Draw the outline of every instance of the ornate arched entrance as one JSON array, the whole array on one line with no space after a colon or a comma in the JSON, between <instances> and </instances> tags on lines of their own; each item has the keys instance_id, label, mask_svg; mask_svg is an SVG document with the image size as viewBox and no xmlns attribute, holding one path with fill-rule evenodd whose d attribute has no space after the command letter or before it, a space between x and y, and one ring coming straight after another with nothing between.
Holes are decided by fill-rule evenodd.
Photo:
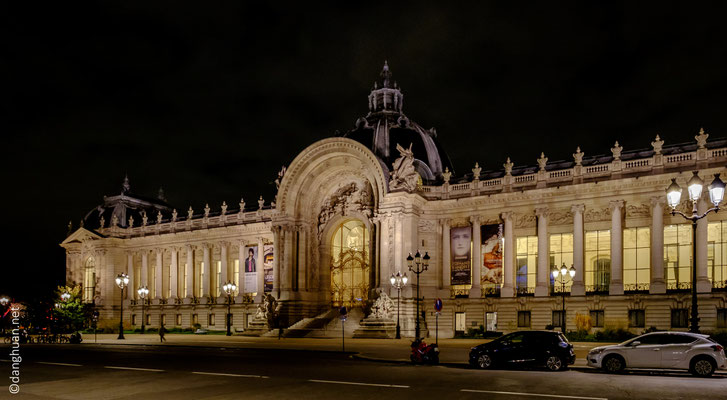
<instances>
[{"instance_id":1,"label":"ornate arched entrance","mask_svg":"<svg viewBox=\"0 0 727 400\"><path fill-rule=\"evenodd\" d=\"M339 223L332 236L330 245L331 263L330 281L331 301L333 306L345 306L349 307L360 306L368 300L368 295L371 284L370 275L371 270L370 255L370 238L365 224L359 220L353 219Z\"/></svg>"}]
</instances>

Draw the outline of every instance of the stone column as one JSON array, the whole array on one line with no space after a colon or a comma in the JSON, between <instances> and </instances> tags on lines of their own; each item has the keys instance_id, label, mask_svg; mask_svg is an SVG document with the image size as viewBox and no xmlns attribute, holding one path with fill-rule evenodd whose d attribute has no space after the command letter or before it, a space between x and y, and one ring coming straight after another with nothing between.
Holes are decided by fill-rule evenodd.
<instances>
[{"instance_id":1,"label":"stone column","mask_svg":"<svg viewBox=\"0 0 727 400\"><path fill-rule=\"evenodd\" d=\"M473 233L472 236L472 286L469 295L470 298L482 298L481 279L481 270L482 266L481 253L481 237L480 216L476 215L469 218L472 224Z\"/></svg>"},{"instance_id":2,"label":"stone column","mask_svg":"<svg viewBox=\"0 0 727 400\"><path fill-rule=\"evenodd\" d=\"M651 266L650 289L650 293L655 294L661 294L666 293L666 286L664 274L664 230L663 217L665 200L665 196L651 197L652 213L651 242Z\"/></svg>"},{"instance_id":3,"label":"stone column","mask_svg":"<svg viewBox=\"0 0 727 400\"><path fill-rule=\"evenodd\" d=\"M204 242L203 247L203 277L201 282L203 302L207 303L206 302L211 293L210 294L211 270L212 272L211 266L210 245Z\"/></svg>"},{"instance_id":4,"label":"stone column","mask_svg":"<svg viewBox=\"0 0 727 400\"><path fill-rule=\"evenodd\" d=\"M570 207L573 214L573 236L574 240L573 245L573 263L576 273L573 279L573 283L571 289L571 295L576 296L585 295L584 276L584 220L583 216L585 207L584 204L577 204Z\"/></svg>"},{"instance_id":5,"label":"stone column","mask_svg":"<svg viewBox=\"0 0 727 400\"><path fill-rule=\"evenodd\" d=\"M609 291L609 295L620 295L624 293L622 276L623 274L623 229L622 225L624 204L624 200L614 200L609 203L612 214L611 236L611 267Z\"/></svg>"},{"instance_id":6,"label":"stone column","mask_svg":"<svg viewBox=\"0 0 727 400\"><path fill-rule=\"evenodd\" d=\"M282 234L280 226L273 226L273 244L274 248L273 261L273 286L272 293L275 298L280 298L280 277L281 251L282 245L281 247Z\"/></svg>"},{"instance_id":7,"label":"stone column","mask_svg":"<svg viewBox=\"0 0 727 400\"><path fill-rule=\"evenodd\" d=\"M148 286L149 273L148 268L148 250L142 250L142 255L141 278L138 284L140 286ZM133 288L132 290L136 291L139 288Z\"/></svg>"},{"instance_id":8,"label":"stone column","mask_svg":"<svg viewBox=\"0 0 727 400\"><path fill-rule=\"evenodd\" d=\"M247 256L245 250L246 242L240 239L239 244L238 254L239 274L239 284L238 291L240 295L244 295L248 289L254 289L252 288L246 288L245 283L245 270L246 272L245 263ZM258 252L256 260L261 257L261 250L259 247Z\"/></svg>"},{"instance_id":9,"label":"stone column","mask_svg":"<svg viewBox=\"0 0 727 400\"><path fill-rule=\"evenodd\" d=\"M156 252L156 265L155 269L154 296L155 299L161 299L165 297L163 291L163 258L162 260L163 253L163 249L157 247Z\"/></svg>"},{"instance_id":10,"label":"stone column","mask_svg":"<svg viewBox=\"0 0 727 400\"><path fill-rule=\"evenodd\" d=\"M223 241L224 242L220 242L220 254L221 264L220 283L219 281L220 289L220 295L226 297L226 295L220 287L232 279L229 278L228 252L228 243Z\"/></svg>"},{"instance_id":11,"label":"stone column","mask_svg":"<svg viewBox=\"0 0 727 400\"><path fill-rule=\"evenodd\" d=\"M173 300L178 298L179 294L178 288L179 276L178 277L179 267L178 257L179 247L170 247L171 255L170 274L169 278L171 294L169 298Z\"/></svg>"},{"instance_id":12,"label":"stone column","mask_svg":"<svg viewBox=\"0 0 727 400\"><path fill-rule=\"evenodd\" d=\"M513 297L515 293L514 287L515 265L515 258L514 254L515 246L514 236L512 222L513 216L512 212L502 212L501 217L504 222L504 238L503 261L503 269L502 273L503 285L501 291L501 297Z\"/></svg>"},{"instance_id":13,"label":"stone column","mask_svg":"<svg viewBox=\"0 0 727 400\"><path fill-rule=\"evenodd\" d=\"M190 245L186 245L187 258L186 271L186 289L183 297L190 299L195 297L194 286L195 279L194 274L194 248Z\"/></svg>"},{"instance_id":14,"label":"stone column","mask_svg":"<svg viewBox=\"0 0 727 400\"><path fill-rule=\"evenodd\" d=\"M307 242L308 230L305 225L298 228L298 238L297 253L298 264L297 266L298 274L297 291L306 291L308 287L307 282L307 251L308 247ZM372 239L369 244L376 243ZM375 260L372 260L374 265L375 269Z\"/></svg>"},{"instance_id":15,"label":"stone column","mask_svg":"<svg viewBox=\"0 0 727 400\"><path fill-rule=\"evenodd\" d=\"M134 274L135 270L133 260L133 252L129 251L127 253L127 274L129 277L129 284L127 289L126 298L132 301L135 297L136 291L134 281L135 277Z\"/></svg>"},{"instance_id":16,"label":"stone column","mask_svg":"<svg viewBox=\"0 0 727 400\"><path fill-rule=\"evenodd\" d=\"M706 217L697 221L696 240L693 244L696 248L697 291L700 293L710 293L712 288L711 282L708 277L708 218ZM698 204L698 213L702 216L709 208L709 194L705 190Z\"/></svg>"},{"instance_id":17,"label":"stone column","mask_svg":"<svg viewBox=\"0 0 727 400\"><path fill-rule=\"evenodd\" d=\"M549 259L548 217L549 213L547 207L539 207L535 209L537 220L538 247L537 268L536 276L537 278L535 296L549 296L549 290L548 285L550 272Z\"/></svg>"},{"instance_id":18,"label":"stone column","mask_svg":"<svg viewBox=\"0 0 727 400\"><path fill-rule=\"evenodd\" d=\"M451 290L451 254L450 231L450 219L441 219L442 229L442 289L449 291Z\"/></svg>"}]
</instances>

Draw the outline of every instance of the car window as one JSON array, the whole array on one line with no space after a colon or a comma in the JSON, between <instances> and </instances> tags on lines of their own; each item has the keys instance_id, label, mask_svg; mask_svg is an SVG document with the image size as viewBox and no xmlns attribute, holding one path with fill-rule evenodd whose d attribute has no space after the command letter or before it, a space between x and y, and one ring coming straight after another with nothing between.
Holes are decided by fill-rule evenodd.
<instances>
[{"instance_id":1,"label":"car window","mask_svg":"<svg viewBox=\"0 0 727 400\"><path fill-rule=\"evenodd\" d=\"M687 335L677 334L671 334L667 335L658 335L663 336L661 344L687 344L696 341L696 338Z\"/></svg>"},{"instance_id":2,"label":"car window","mask_svg":"<svg viewBox=\"0 0 727 400\"><path fill-rule=\"evenodd\" d=\"M505 340L513 343L522 343L525 335L522 333L514 333L509 337Z\"/></svg>"},{"instance_id":3,"label":"car window","mask_svg":"<svg viewBox=\"0 0 727 400\"><path fill-rule=\"evenodd\" d=\"M652 334L650 335L646 335L639 338L635 339L636 341L640 341L642 345L650 345L663 344L662 340L666 340L667 339L662 337L668 335L658 334Z\"/></svg>"}]
</instances>

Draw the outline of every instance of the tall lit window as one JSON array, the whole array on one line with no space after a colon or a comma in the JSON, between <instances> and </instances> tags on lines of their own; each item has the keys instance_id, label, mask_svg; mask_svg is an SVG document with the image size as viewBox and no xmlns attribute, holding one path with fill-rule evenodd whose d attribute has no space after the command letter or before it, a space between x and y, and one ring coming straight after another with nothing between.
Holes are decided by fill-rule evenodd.
<instances>
[{"instance_id":1,"label":"tall lit window","mask_svg":"<svg viewBox=\"0 0 727 400\"><path fill-rule=\"evenodd\" d=\"M623 280L624 285L632 285L634 290L638 289L640 284L645 288L643 285L649 284L650 280L650 228L646 227L640 227L638 228L628 228L623 231L623 257L624 255L623 267L624 271Z\"/></svg>"},{"instance_id":2,"label":"tall lit window","mask_svg":"<svg viewBox=\"0 0 727 400\"><path fill-rule=\"evenodd\" d=\"M607 291L610 280L610 268L611 264L610 251L610 230L603 230L601 231L588 231L585 235L585 283L587 291Z\"/></svg>"},{"instance_id":3,"label":"tall lit window","mask_svg":"<svg viewBox=\"0 0 727 400\"><path fill-rule=\"evenodd\" d=\"M345 305L349 306L367 301L370 285L369 237L367 228L361 221L353 220L341 224L334 233L331 242L331 298L333 305Z\"/></svg>"},{"instance_id":4,"label":"tall lit window","mask_svg":"<svg viewBox=\"0 0 727 400\"><path fill-rule=\"evenodd\" d=\"M708 275L711 282L715 283L720 283L723 285L727 284L727 221L721 221L708 224Z\"/></svg>"},{"instance_id":5,"label":"tall lit window","mask_svg":"<svg viewBox=\"0 0 727 400\"><path fill-rule=\"evenodd\" d=\"M573 263L573 233L565 233L563 234L550 234L550 269L548 272L549 279L552 287L557 286L557 290L561 289L560 284L554 285L555 279L550 271L554 268L560 269L564 263L568 269ZM566 291L570 291L570 287L572 286L572 280L569 280L566 284Z\"/></svg>"},{"instance_id":6,"label":"tall lit window","mask_svg":"<svg viewBox=\"0 0 727 400\"><path fill-rule=\"evenodd\" d=\"M234 282L235 284L239 289L240 285L240 260L235 260L234 263ZM251 288L247 288L245 289L249 289Z\"/></svg>"},{"instance_id":7,"label":"tall lit window","mask_svg":"<svg viewBox=\"0 0 727 400\"><path fill-rule=\"evenodd\" d=\"M517 237L516 242L517 265L516 280L516 288L519 290L534 290L536 283L537 254L538 244L538 236L527 236L525 237Z\"/></svg>"},{"instance_id":8,"label":"tall lit window","mask_svg":"<svg viewBox=\"0 0 727 400\"><path fill-rule=\"evenodd\" d=\"M84 282L83 301L89 303L94 301L95 286L96 282L95 267L95 261L94 257L89 257L86 262L84 270Z\"/></svg>"},{"instance_id":9,"label":"tall lit window","mask_svg":"<svg viewBox=\"0 0 727 400\"><path fill-rule=\"evenodd\" d=\"M667 288L679 288L680 284L688 284L691 282L692 248L692 228L690 224L681 224L677 225L669 225L664 227L664 266L667 271Z\"/></svg>"},{"instance_id":10,"label":"tall lit window","mask_svg":"<svg viewBox=\"0 0 727 400\"><path fill-rule=\"evenodd\" d=\"M187 263L184 264L183 281L180 286L183 288L183 292L182 292L186 298L187 292L187 284L188 280L187 269Z\"/></svg>"}]
</instances>

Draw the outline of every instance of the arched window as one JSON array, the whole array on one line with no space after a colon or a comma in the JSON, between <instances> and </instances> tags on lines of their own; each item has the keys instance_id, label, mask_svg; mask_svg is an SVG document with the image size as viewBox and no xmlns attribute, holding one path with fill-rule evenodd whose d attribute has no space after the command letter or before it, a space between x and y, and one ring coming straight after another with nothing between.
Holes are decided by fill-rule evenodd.
<instances>
[{"instance_id":1,"label":"arched window","mask_svg":"<svg viewBox=\"0 0 727 400\"><path fill-rule=\"evenodd\" d=\"M84 270L83 298L84 302L90 303L94 301L95 285L96 281L95 268L95 261L94 257L89 257L86 262Z\"/></svg>"},{"instance_id":2,"label":"arched window","mask_svg":"<svg viewBox=\"0 0 727 400\"><path fill-rule=\"evenodd\" d=\"M337 229L332 237L331 248L332 261L331 266L331 300L334 306L344 305L349 306L362 305L368 298L370 283L369 239L366 227L361 221L353 220L342 223Z\"/></svg>"}]
</instances>

